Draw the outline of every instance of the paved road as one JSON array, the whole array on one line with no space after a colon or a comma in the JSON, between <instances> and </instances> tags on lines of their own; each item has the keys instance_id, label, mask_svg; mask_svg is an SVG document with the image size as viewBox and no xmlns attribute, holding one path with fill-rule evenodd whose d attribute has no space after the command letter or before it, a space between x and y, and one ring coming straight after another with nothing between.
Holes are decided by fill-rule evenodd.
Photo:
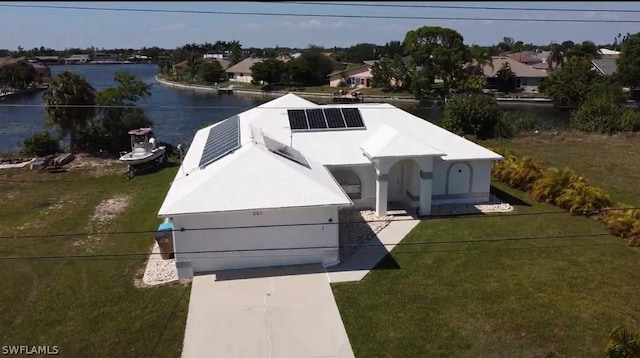
<instances>
[{"instance_id":1,"label":"paved road","mask_svg":"<svg viewBox=\"0 0 640 358\"><path fill-rule=\"evenodd\" d=\"M233 358L238 357L248 358L261 357L270 358L341 357L354 357L349 341L331 290L326 272L319 264L290 267L232 271L210 275L196 276L193 280L182 357L186 358L215 357Z\"/></svg>"}]
</instances>

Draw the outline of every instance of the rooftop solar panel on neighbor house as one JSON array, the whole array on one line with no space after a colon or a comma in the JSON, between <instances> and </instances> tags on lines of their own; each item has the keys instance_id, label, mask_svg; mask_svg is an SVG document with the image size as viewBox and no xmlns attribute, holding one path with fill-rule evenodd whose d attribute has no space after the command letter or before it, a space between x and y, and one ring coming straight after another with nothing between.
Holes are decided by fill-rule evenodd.
<instances>
[{"instance_id":1,"label":"rooftop solar panel on neighbor house","mask_svg":"<svg viewBox=\"0 0 640 358\"><path fill-rule=\"evenodd\" d=\"M345 128L346 126L341 110L338 108L325 108L324 111L328 126L328 128Z\"/></svg>"},{"instance_id":2,"label":"rooftop solar panel on neighbor house","mask_svg":"<svg viewBox=\"0 0 640 358\"><path fill-rule=\"evenodd\" d=\"M263 138L265 146L272 152L284 157L297 163L304 166L309 168L310 166L306 159L300 152L295 149L291 147L281 143L263 134Z\"/></svg>"},{"instance_id":3,"label":"rooftop solar panel on neighbor house","mask_svg":"<svg viewBox=\"0 0 640 358\"><path fill-rule=\"evenodd\" d=\"M295 110L288 110L288 116L291 130L309 130L309 125L306 118L305 109L297 109Z\"/></svg>"},{"instance_id":4,"label":"rooftop solar panel on neighbor house","mask_svg":"<svg viewBox=\"0 0 640 358\"><path fill-rule=\"evenodd\" d=\"M237 116L233 116L210 128L209 133L200 161L199 166L202 168L231 152L235 151L240 145L240 136L239 121Z\"/></svg>"},{"instance_id":5,"label":"rooftop solar panel on neighbor house","mask_svg":"<svg viewBox=\"0 0 640 358\"><path fill-rule=\"evenodd\" d=\"M349 128L363 128L364 126L363 120L361 116L360 112L358 108L342 108L342 112L345 120L346 126Z\"/></svg>"}]
</instances>

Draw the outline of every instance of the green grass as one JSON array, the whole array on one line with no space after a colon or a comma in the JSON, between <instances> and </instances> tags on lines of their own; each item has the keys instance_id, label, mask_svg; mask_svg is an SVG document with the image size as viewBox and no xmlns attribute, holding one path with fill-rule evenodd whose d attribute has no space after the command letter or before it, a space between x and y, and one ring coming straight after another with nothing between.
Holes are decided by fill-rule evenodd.
<instances>
[{"instance_id":1,"label":"green grass","mask_svg":"<svg viewBox=\"0 0 640 358\"><path fill-rule=\"evenodd\" d=\"M2 260L0 275L3 288L0 292L0 335L5 345L58 345L61 356L177 357L181 350L191 285L180 283L158 287L138 288L133 281L141 278L148 255L125 257L109 257L85 259L54 259ZM40 235L97 231L124 231L155 230L159 223L156 214L176 171L174 166L150 175L138 176L129 182L121 175L92 176L88 170L54 174L23 169L1 170L0 175L0 196L9 200L0 208L0 236ZM84 235L41 238L0 238L0 257L32 257L74 255L100 255L118 253L148 253L154 241L152 233L116 235L102 234L98 240ZM129 206L107 226L100 226L91 221L95 208L101 201L122 195L129 197Z\"/></svg>"},{"instance_id":2,"label":"green grass","mask_svg":"<svg viewBox=\"0 0 640 358\"><path fill-rule=\"evenodd\" d=\"M436 219L421 222L402 243L430 243L396 247L390 256L361 282L334 284L333 291L356 357L543 357L551 351L562 357L598 357L611 329L623 323L638 327L640 266L639 251L627 246L623 240L607 235L602 224L583 217L576 217L565 214L506 216L514 213L475 217ZM523 193L498 185L500 189L530 204L516 206L515 214L559 211L554 207L533 202ZM604 236L485 242L501 238L580 235L600 233Z\"/></svg>"},{"instance_id":3,"label":"green grass","mask_svg":"<svg viewBox=\"0 0 640 358\"><path fill-rule=\"evenodd\" d=\"M623 135L608 136L604 135L594 135L566 132L559 132L558 134L548 133L536 135L530 135L510 140L495 140L478 142L483 146L497 148L501 147L511 150L518 156L526 155L538 159L551 166L561 168L569 168L582 175L594 185L602 188L610 194L615 202L623 202L640 207L640 171L638 155L640 151L640 137L636 135L627 136Z\"/></svg>"}]
</instances>

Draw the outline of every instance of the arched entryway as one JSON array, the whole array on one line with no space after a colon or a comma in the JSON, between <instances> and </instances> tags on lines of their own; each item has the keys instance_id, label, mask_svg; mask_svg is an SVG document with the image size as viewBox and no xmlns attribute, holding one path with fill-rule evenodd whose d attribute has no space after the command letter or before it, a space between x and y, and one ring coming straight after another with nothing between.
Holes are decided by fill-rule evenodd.
<instances>
[{"instance_id":1,"label":"arched entryway","mask_svg":"<svg viewBox=\"0 0 640 358\"><path fill-rule=\"evenodd\" d=\"M352 200L355 199L362 199L362 186L360 178L353 170L346 168L340 168L338 169L332 169L331 172L334 177L339 184Z\"/></svg>"},{"instance_id":2,"label":"arched entryway","mask_svg":"<svg viewBox=\"0 0 640 358\"><path fill-rule=\"evenodd\" d=\"M418 199L419 189L418 185L419 181L419 175L420 171L418 163L410 159L404 159L393 164L389 170L388 177L387 199L389 203L394 204L391 206L398 207L415 206Z\"/></svg>"}]
</instances>

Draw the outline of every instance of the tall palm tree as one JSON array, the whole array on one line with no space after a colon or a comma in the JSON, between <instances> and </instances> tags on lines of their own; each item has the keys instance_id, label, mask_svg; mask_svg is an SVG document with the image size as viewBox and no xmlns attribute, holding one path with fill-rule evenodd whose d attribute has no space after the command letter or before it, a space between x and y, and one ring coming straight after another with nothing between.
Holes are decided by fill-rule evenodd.
<instances>
[{"instance_id":1,"label":"tall palm tree","mask_svg":"<svg viewBox=\"0 0 640 358\"><path fill-rule=\"evenodd\" d=\"M65 136L69 134L70 150L75 151L76 138L79 131L85 128L95 113L95 107L96 91L86 80L83 76L78 75L68 71L66 71L53 78L50 82L47 90L43 95L43 99L46 104L46 114L50 123L57 127L61 135Z\"/></svg>"},{"instance_id":2,"label":"tall palm tree","mask_svg":"<svg viewBox=\"0 0 640 358\"><path fill-rule=\"evenodd\" d=\"M549 56L547 60L549 73L550 72L558 67L563 65L564 61L564 54L560 45L553 42L550 47L550 52Z\"/></svg>"},{"instance_id":3,"label":"tall palm tree","mask_svg":"<svg viewBox=\"0 0 640 358\"><path fill-rule=\"evenodd\" d=\"M484 66L488 66L494 69L493 60L491 55L489 51L477 45L473 45L470 49L470 57L473 68L473 75L477 74L478 69L484 70Z\"/></svg>"},{"instance_id":4,"label":"tall palm tree","mask_svg":"<svg viewBox=\"0 0 640 358\"><path fill-rule=\"evenodd\" d=\"M201 63L202 61L195 55L193 55L188 59L187 66L189 70L190 76L192 82L195 78L200 68Z\"/></svg>"},{"instance_id":5,"label":"tall palm tree","mask_svg":"<svg viewBox=\"0 0 640 358\"><path fill-rule=\"evenodd\" d=\"M607 357L612 358L636 358L640 357L640 334L637 332L624 327L618 327L611 332L607 343L603 348Z\"/></svg>"}]
</instances>

